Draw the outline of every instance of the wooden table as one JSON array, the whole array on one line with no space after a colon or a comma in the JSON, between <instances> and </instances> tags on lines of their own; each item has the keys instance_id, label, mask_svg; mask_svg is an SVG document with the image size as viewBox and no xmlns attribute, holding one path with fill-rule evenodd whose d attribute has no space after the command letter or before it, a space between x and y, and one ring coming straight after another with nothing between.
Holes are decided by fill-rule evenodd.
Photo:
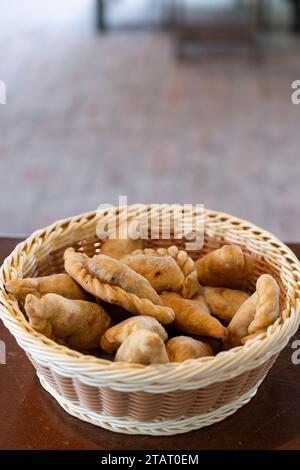
<instances>
[{"instance_id":1,"label":"wooden table","mask_svg":"<svg viewBox=\"0 0 300 470\"><path fill-rule=\"evenodd\" d=\"M133 436L118 434L88 424L70 416L40 386L34 370L24 353L17 345L14 339L0 321L0 339L6 342L7 356L7 365L0 365L0 449L87 449L110 450L165 450L240 449L300 449L300 365L292 365L291 356L294 351L291 347L292 340L283 352L254 397L251 402L231 417L215 425L182 435L167 437ZM1 261L13 248L19 240L11 238L0 238L0 255ZM299 258L300 256L300 244L289 244Z\"/></svg>"}]
</instances>

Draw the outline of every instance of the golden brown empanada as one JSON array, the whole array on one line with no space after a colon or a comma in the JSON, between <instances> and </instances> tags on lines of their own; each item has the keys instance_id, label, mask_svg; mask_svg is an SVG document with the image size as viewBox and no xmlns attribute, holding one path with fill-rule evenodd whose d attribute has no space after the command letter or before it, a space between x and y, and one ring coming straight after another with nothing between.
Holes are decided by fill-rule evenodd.
<instances>
[{"instance_id":1,"label":"golden brown empanada","mask_svg":"<svg viewBox=\"0 0 300 470\"><path fill-rule=\"evenodd\" d=\"M182 290L182 297L187 299L191 299L198 292L200 285L198 279L197 271L195 270L194 270L186 277L183 283Z\"/></svg>"},{"instance_id":2,"label":"golden brown empanada","mask_svg":"<svg viewBox=\"0 0 300 470\"><path fill-rule=\"evenodd\" d=\"M66 250L64 255L66 271L87 291L109 303L116 304L121 306L133 314L143 314L151 316L155 318L163 324L171 323L175 316L173 311L169 308L164 306L162 301L147 279L143 277L121 262L105 255L98 255L91 258L84 254L75 252L72 248Z\"/></svg>"},{"instance_id":3,"label":"golden brown empanada","mask_svg":"<svg viewBox=\"0 0 300 470\"><path fill-rule=\"evenodd\" d=\"M200 284L207 286L221 287L234 288L238 288L244 285L245 281L249 279L253 276L254 268L253 260L249 256L244 254L242 250L239 246L231 245L226 245L221 248L211 252L196 261L196 267Z\"/></svg>"},{"instance_id":4,"label":"golden brown empanada","mask_svg":"<svg viewBox=\"0 0 300 470\"><path fill-rule=\"evenodd\" d=\"M204 298L201 294L198 293L197 295L192 298L193 302L197 303L203 312L208 313L206 314L211 315L211 313L206 302Z\"/></svg>"},{"instance_id":5,"label":"golden brown empanada","mask_svg":"<svg viewBox=\"0 0 300 470\"><path fill-rule=\"evenodd\" d=\"M258 296L256 292L244 302L237 311L230 322L227 329L228 329L229 338L228 342L227 347L231 347L238 346L240 343L242 338L248 335L248 329L250 324L254 318L256 310L257 300Z\"/></svg>"},{"instance_id":6,"label":"golden brown empanada","mask_svg":"<svg viewBox=\"0 0 300 470\"><path fill-rule=\"evenodd\" d=\"M33 295L29 294L26 298L25 303L25 310L32 327L49 338L61 343L65 343L75 348L86 349L99 347L100 338L105 331L110 327L111 323L110 317L104 309L99 305L95 303L79 300L70 300L56 294L47 294L39 299Z\"/></svg>"},{"instance_id":7,"label":"golden brown empanada","mask_svg":"<svg viewBox=\"0 0 300 470\"><path fill-rule=\"evenodd\" d=\"M159 287L159 292L164 290L181 291L181 295L185 298L190 298L194 296L200 287L196 270L195 263L188 255L186 251L182 250L179 250L177 246L174 245L167 248L161 248L155 249L151 248L147 248L143 250L136 250L130 254L133 256L140 255L144 255L149 258L151 256L156 257L160 256L165 258L170 257L175 261L180 270L183 274L182 282L180 284L179 288L175 288L173 280L173 287L171 288L166 287L165 289ZM168 275L168 282L170 285L170 279ZM178 278L178 271L177 276Z\"/></svg>"},{"instance_id":8,"label":"golden brown empanada","mask_svg":"<svg viewBox=\"0 0 300 470\"><path fill-rule=\"evenodd\" d=\"M208 307L211 314L217 317L227 323L229 323L241 305L247 300L249 296L245 292L238 290L231 289L218 287L201 287L197 296L192 299L196 300L199 295L203 297Z\"/></svg>"},{"instance_id":9,"label":"golden brown empanada","mask_svg":"<svg viewBox=\"0 0 300 470\"><path fill-rule=\"evenodd\" d=\"M143 315L139 315L141 316L132 317L125 320L108 329L101 338L101 348L110 353L116 350L125 340L132 332L142 329L152 331L156 333L160 336L163 341L167 341L168 335L166 331L163 327L155 318L149 316Z\"/></svg>"},{"instance_id":10,"label":"golden brown empanada","mask_svg":"<svg viewBox=\"0 0 300 470\"><path fill-rule=\"evenodd\" d=\"M115 357L115 361L120 361L147 365L151 364L168 363L169 361L164 342L158 334L152 331L141 329L131 333L120 346Z\"/></svg>"},{"instance_id":11,"label":"golden brown empanada","mask_svg":"<svg viewBox=\"0 0 300 470\"><path fill-rule=\"evenodd\" d=\"M155 291L159 293L165 290L177 291L181 289L185 278L184 275L173 258L168 255L165 256L141 254L132 254L121 258L121 261L138 273L147 279L155 290Z\"/></svg>"},{"instance_id":12,"label":"golden brown empanada","mask_svg":"<svg viewBox=\"0 0 300 470\"><path fill-rule=\"evenodd\" d=\"M129 238L127 239L108 239L103 242L101 246L101 254L109 256L116 259L120 259L121 257L129 254L135 250L143 248L143 240L139 239L135 240Z\"/></svg>"},{"instance_id":13,"label":"golden brown empanada","mask_svg":"<svg viewBox=\"0 0 300 470\"><path fill-rule=\"evenodd\" d=\"M167 352L170 362L183 362L189 359L198 358L208 356L212 356L213 352L212 348L207 344L201 341L185 336L179 336L171 339L166 343L166 348Z\"/></svg>"},{"instance_id":14,"label":"golden brown empanada","mask_svg":"<svg viewBox=\"0 0 300 470\"><path fill-rule=\"evenodd\" d=\"M40 297L49 293L54 293L70 299L79 300L85 300L88 296L86 292L67 274L56 274L42 277L7 280L5 284L6 291L11 294L14 295L19 302L24 302L27 295L30 294Z\"/></svg>"},{"instance_id":15,"label":"golden brown empanada","mask_svg":"<svg viewBox=\"0 0 300 470\"><path fill-rule=\"evenodd\" d=\"M210 315L208 311L201 307L197 302L188 299L184 299L176 293L164 293L160 295L163 301L168 307L172 308L175 313L175 318L173 325L180 330L187 333L195 335L210 336L219 339L225 340L227 336L227 330L218 320Z\"/></svg>"},{"instance_id":16,"label":"golden brown empanada","mask_svg":"<svg viewBox=\"0 0 300 470\"><path fill-rule=\"evenodd\" d=\"M278 285L275 279L271 275L265 274L260 276L256 284L256 290L258 294L258 300L256 308L255 316L249 326L248 331L249 335L251 335L263 331L275 321L279 316L279 300L280 290Z\"/></svg>"},{"instance_id":17,"label":"golden brown empanada","mask_svg":"<svg viewBox=\"0 0 300 470\"><path fill-rule=\"evenodd\" d=\"M256 285L256 292L245 302L241 306L236 313L228 326L229 338L229 346L233 347L241 344L241 339L251 335L255 335L264 331L279 317L279 287L275 279L271 276L267 274L263 274L258 279Z\"/></svg>"}]
</instances>

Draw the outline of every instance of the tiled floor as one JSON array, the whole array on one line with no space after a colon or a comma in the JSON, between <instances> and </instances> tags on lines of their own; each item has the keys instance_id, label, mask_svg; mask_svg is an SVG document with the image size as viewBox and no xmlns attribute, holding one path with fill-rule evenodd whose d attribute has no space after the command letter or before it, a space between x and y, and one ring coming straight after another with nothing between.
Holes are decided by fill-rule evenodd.
<instances>
[{"instance_id":1,"label":"tiled floor","mask_svg":"<svg viewBox=\"0 0 300 470\"><path fill-rule=\"evenodd\" d=\"M0 105L0 232L28 232L62 217L95 208L102 202L117 203L119 194L127 194L129 202L159 202L204 203L207 207L226 211L251 220L285 239L300 240L300 106L291 105L291 81L300 78L300 57L297 45L285 46L266 51L262 62L258 65L242 54L205 56L196 63L178 63L175 59L172 41L168 34L144 32L115 32L100 36L93 32L86 0L64 1L64 9L55 21L38 21L38 10L30 23L24 11L24 23L17 14L9 21L1 19L0 40L0 78L7 84L7 105ZM66 9L72 4L72 13Z\"/></svg>"}]
</instances>

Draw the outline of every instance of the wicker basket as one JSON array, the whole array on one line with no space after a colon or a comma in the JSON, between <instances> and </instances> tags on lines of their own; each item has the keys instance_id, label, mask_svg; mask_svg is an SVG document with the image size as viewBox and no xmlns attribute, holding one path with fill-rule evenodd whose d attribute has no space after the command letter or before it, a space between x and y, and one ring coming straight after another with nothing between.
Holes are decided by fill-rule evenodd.
<instances>
[{"instance_id":1,"label":"wicker basket","mask_svg":"<svg viewBox=\"0 0 300 470\"><path fill-rule=\"evenodd\" d=\"M281 350L285 347L290 337L296 332L299 322L300 266L298 260L290 250L272 235L247 222L219 212L205 210L205 242L202 250L189 252L190 256L196 258L227 243L238 244L256 259L255 276L246 288L253 288L257 277L265 271L275 276L280 286L281 318L268 328L267 332L244 346L220 353L216 356L190 360L180 364L173 363L147 366L118 363L82 354L59 345L33 330L19 308L17 302L7 295L3 287L3 280L19 277L43 275L63 271L63 250L70 245L89 255L99 252L102 243L95 235L97 222L108 212L92 212L58 222L49 227L36 232L26 240L18 245L2 266L0 274L0 310L2 320L24 350L37 371L41 384L60 404L67 412L81 419L113 431L135 434L167 435L185 432L215 423L232 414L251 399ZM169 240L147 240L147 245L155 247L175 244L184 248L185 240L171 239ZM160 211L174 212L174 206L161 206ZM149 206L141 206L141 212L149 210ZM129 211L133 209L137 206L130 206Z\"/></svg>"}]
</instances>

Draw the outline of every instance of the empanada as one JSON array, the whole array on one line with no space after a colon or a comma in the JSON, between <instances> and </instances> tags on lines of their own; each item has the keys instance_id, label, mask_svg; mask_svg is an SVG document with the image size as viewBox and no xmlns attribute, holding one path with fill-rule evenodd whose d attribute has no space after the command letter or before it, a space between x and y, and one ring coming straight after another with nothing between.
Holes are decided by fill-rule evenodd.
<instances>
[{"instance_id":1,"label":"empanada","mask_svg":"<svg viewBox=\"0 0 300 470\"><path fill-rule=\"evenodd\" d=\"M179 336L171 339L166 343L166 348L167 352L170 362L183 362L189 359L198 358L206 356L212 356L213 352L212 348L207 344L201 341L185 336Z\"/></svg>"},{"instance_id":2,"label":"empanada","mask_svg":"<svg viewBox=\"0 0 300 470\"><path fill-rule=\"evenodd\" d=\"M196 261L196 267L200 284L207 286L235 288L242 287L246 281L252 277L254 272L254 264L252 258L245 254L239 246L231 245L226 245L221 248L211 252Z\"/></svg>"},{"instance_id":3,"label":"empanada","mask_svg":"<svg viewBox=\"0 0 300 470\"><path fill-rule=\"evenodd\" d=\"M110 327L111 323L110 317L104 309L99 305L95 303L79 300L70 300L56 294L47 294L39 299L33 295L29 294L26 298L25 303L25 310L31 325L34 329L48 337L60 343L65 343L75 348L86 349L99 347L100 338L105 331Z\"/></svg>"},{"instance_id":4,"label":"empanada","mask_svg":"<svg viewBox=\"0 0 300 470\"><path fill-rule=\"evenodd\" d=\"M164 293L160 295L163 301L168 307L172 308L175 313L175 318L173 325L181 331L194 335L210 336L219 339L225 340L227 336L227 330L218 320L210 315L208 311L203 308L196 302L192 300L184 299L176 293Z\"/></svg>"},{"instance_id":5,"label":"empanada","mask_svg":"<svg viewBox=\"0 0 300 470\"><path fill-rule=\"evenodd\" d=\"M121 262L105 255L97 255L91 258L84 254L75 252L73 248L66 249L64 256L66 271L87 291L109 303L120 305L133 314L143 314L155 317L163 324L171 323L175 316L173 311L169 308L164 306L162 301L147 279L143 277Z\"/></svg>"},{"instance_id":6,"label":"empanada","mask_svg":"<svg viewBox=\"0 0 300 470\"><path fill-rule=\"evenodd\" d=\"M116 259L120 259L121 257L129 254L135 250L143 248L143 240L139 239L135 240L129 238L127 239L108 239L104 241L101 246L101 254L109 256Z\"/></svg>"},{"instance_id":7,"label":"empanada","mask_svg":"<svg viewBox=\"0 0 300 470\"><path fill-rule=\"evenodd\" d=\"M208 287L202 286L199 291L199 295L203 297L208 307L211 314L217 317L227 323L229 323L241 305L247 300L249 296L245 292L238 290L231 289L219 287ZM192 299L196 300L197 296Z\"/></svg>"},{"instance_id":8,"label":"empanada","mask_svg":"<svg viewBox=\"0 0 300 470\"><path fill-rule=\"evenodd\" d=\"M193 302L197 303L199 307L200 307L202 311L209 315L211 314L211 313L205 300L203 296L199 293L197 295L192 298Z\"/></svg>"},{"instance_id":9,"label":"empanada","mask_svg":"<svg viewBox=\"0 0 300 470\"><path fill-rule=\"evenodd\" d=\"M257 300L258 296L256 292L246 300L240 307L235 314L227 327L229 336L227 347L231 347L238 346L240 343L242 338L248 335L248 329L250 324L254 318L256 310Z\"/></svg>"},{"instance_id":10,"label":"empanada","mask_svg":"<svg viewBox=\"0 0 300 470\"><path fill-rule=\"evenodd\" d=\"M267 274L263 274L258 279L256 285L256 292L245 302L241 306L236 313L228 326L229 338L229 346L233 347L241 344L242 338L260 333L266 330L279 316L279 287L275 279L271 276Z\"/></svg>"},{"instance_id":11,"label":"empanada","mask_svg":"<svg viewBox=\"0 0 300 470\"><path fill-rule=\"evenodd\" d=\"M251 335L263 331L275 321L279 316L279 300L280 290L278 285L275 279L271 275L265 274L260 276L256 284L256 290L258 294L258 299L255 316L249 326L248 331L249 335Z\"/></svg>"},{"instance_id":12,"label":"empanada","mask_svg":"<svg viewBox=\"0 0 300 470\"><path fill-rule=\"evenodd\" d=\"M121 258L121 261L148 280L156 292L160 293L164 290L177 291L181 289L185 278L184 275L173 258L168 255L165 256L141 254L132 254Z\"/></svg>"},{"instance_id":13,"label":"empanada","mask_svg":"<svg viewBox=\"0 0 300 470\"><path fill-rule=\"evenodd\" d=\"M81 300L87 299L88 295L68 274L55 274L52 275L41 277L8 280L5 284L5 288L7 292L15 296L19 302L24 302L27 295L32 294L39 297L49 293L54 293L70 299Z\"/></svg>"},{"instance_id":14,"label":"empanada","mask_svg":"<svg viewBox=\"0 0 300 470\"><path fill-rule=\"evenodd\" d=\"M120 361L147 365L151 364L168 363L169 361L164 342L157 333L148 330L140 329L130 334L121 345L118 350L115 357L114 361Z\"/></svg>"},{"instance_id":15,"label":"empanada","mask_svg":"<svg viewBox=\"0 0 300 470\"><path fill-rule=\"evenodd\" d=\"M186 251L180 250L174 245L167 248L159 248L157 249L147 248L143 250L135 250L130 256L143 255L150 259L150 256L155 257L172 258L176 263L183 275L180 283L179 284L178 271L176 276L177 282L175 282L175 278L172 282L172 287L161 288L163 284L158 285L158 280L153 279L157 284L160 292L164 290L181 291L181 295L185 298L190 298L194 296L200 287L196 270L195 263L188 255ZM169 279L165 284L166 286L171 284L170 276L167 274L163 277ZM176 289L176 284L180 286ZM171 274L174 276L175 272ZM141 267L137 268L141 270Z\"/></svg>"},{"instance_id":16,"label":"empanada","mask_svg":"<svg viewBox=\"0 0 300 470\"><path fill-rule=\"evenodd\" d=\"M155 318L149 316L143 315L139 315L141 316L132 317L125 320L108 329L101 338L101 348L110 353L116 350L125 340L132 332L142 329L152 331L156 333L160 336L163 341L167 341L168 335L166 331L163 327Z\"/></svg>"},{"instance_id":17,"label":"empanada","mask_svg":"<svg viewBox=\"0 0 300 470\"><path fill-rule=\"evenodd\" d=\"M200 285L198 279L197 272L198 271L194 270L186 277L183 283L182 290L182 297L187 299L191 299L196 294L199 289Z\"/></svg>"}]
</instances>

